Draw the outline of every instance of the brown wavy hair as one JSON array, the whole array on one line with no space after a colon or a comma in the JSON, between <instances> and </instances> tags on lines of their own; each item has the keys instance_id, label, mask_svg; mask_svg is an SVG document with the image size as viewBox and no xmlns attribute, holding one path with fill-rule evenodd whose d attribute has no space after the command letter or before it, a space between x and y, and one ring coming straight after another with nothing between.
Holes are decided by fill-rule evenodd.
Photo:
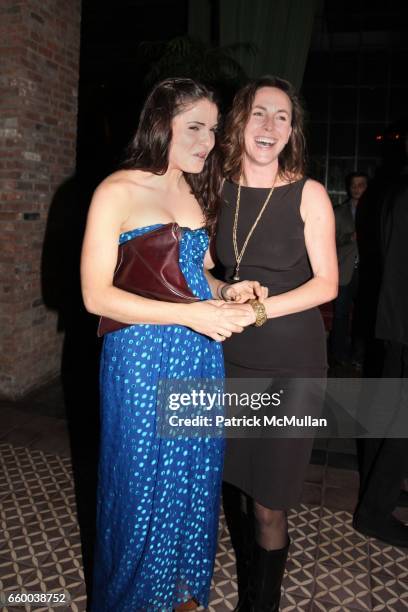
<instances>
[{"instance_id":1,"label":"brown wavy hair","mask_svg":"<svg viewBox=\"0 0 408 612\"><path fill-rule=\"evenodd\" d=\"M190 104L206 99L219 106L214 92L203 85L188 78L169 78L158 83L149 94L142 110L137 131L126 150L125 159L119 166L123 169L138 169L160 175L165 174L168 168L169 149L172 137L172 119ZM193 193L200 205L204 215L206 227L210 234L213 234L216 221L216 212L220 203L220 194L222 178L221 158L217 136L214 147L207 157L202 172L197 174L189 173L184 173L185 178Z\"/></svg>"},{"instance_id":2,"label":"brown wavy hair","mask_svg":"<svg viewBox=\"0 0 408 612\"><path fill-rule=\"evenodd\" d=\"M292 132L287 144L279 156L279 177L287 179L293 179L293 177L302 177L305 173L306 162L305 157L304 112L298 97L292 85L287 81L276 76L265 76L250 82L238 91L234 98L232 107L226 119L222 148L224 156L224 176L230 180L238 180L242 172L242 161L244 150L244 131L248 122L256 93L262 87L273 87L281 90L290 98L292 109L292 118L291 122Z\"/></svg>"}]
</instances>

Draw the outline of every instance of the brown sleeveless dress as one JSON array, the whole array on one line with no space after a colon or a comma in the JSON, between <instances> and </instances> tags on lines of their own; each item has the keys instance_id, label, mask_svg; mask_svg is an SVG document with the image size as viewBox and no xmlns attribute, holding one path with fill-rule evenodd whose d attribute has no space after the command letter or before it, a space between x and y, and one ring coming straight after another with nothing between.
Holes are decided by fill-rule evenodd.
<instances>
[{"instance_id":1,"label":"brown sleeveless dress","mask_svg":"<svg viewBox=\"0 0 408 612\"><path fill-rule=\"evenodd\" d=\"M267 378L277 381L282 380L295 382L296 392L288 393L284 414L318 417L322 408L323 396L316 396L315 390L304 379L325 378L327 370L326 339L323 320L317 307L302 312L270 319L260 328L250 326L240 334L235 334L223 343L227 378ZM303 188L307 179L303 178L290 184L276 187L268 204L250 239L240 267L240 280L256 280L268 287L270 296L284 293L302 285L313 277L305 245L303 220L299 214ZM313 437L297 438L252 437L247 438L228 439L224 471L224 479L242 490L264 506L274 509L289 509L300 501L303 483L313 444ZM225 280L231 281L235 266L232 233L237 194L237 185L226 180L223 191L224 202L220 211L216 242L217 257L223 269ZM267 196L269 189L242 187L237 234L238 249L240 249Z\"/></svg>"}]
</instances>

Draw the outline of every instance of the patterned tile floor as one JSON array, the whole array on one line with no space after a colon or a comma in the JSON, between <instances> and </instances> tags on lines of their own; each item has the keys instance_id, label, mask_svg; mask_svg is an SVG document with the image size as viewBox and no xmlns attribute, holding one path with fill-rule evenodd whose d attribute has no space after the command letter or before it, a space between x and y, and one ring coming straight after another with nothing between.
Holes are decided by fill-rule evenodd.
<instances>
[{"instance_id":1,"label":"patterned tile floor","mask_svg":"<svg viewBox=\"0 0 408 612\"><path fill-rule=\"evenodd\" d=\"M0 591L61 592L68 593L72 601L68 607L3 606L2 612L18 610L59 610L86 611L86 596L81 551L81 543L76 511L74 484L66 425L61 416L37 416L32 412L4 405L0 418ZM358 477L354 469L353 444L349 441L328 442L319 440L312 458L316 463L309 466L302 505L289 516L292 543L284 581L281 611L331 612L363 610L400 612L408 610L408 552L359 535L351 528L351 512L355 503ZM221 517L219 542L209 611L216 612L233 610L236 599L234 557L225 523ZM408 520L407 509L398 511L401 519Z\"/></svg>"}]
</instances>

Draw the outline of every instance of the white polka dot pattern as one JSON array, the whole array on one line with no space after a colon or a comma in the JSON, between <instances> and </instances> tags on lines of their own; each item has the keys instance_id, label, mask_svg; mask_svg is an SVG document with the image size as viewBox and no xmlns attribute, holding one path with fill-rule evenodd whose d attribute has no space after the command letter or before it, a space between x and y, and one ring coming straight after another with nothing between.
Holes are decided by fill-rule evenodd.
<instances>
[{"instance_id":1,"label":"white polka dot pattern","mask_svg":"<svg viewBox=\"0 0 408 612\"><path fill-rule=\"evenodd\" d=\"M223 440L213 438L161 439L156 436L156 402L159 379L220 379L224 376L221 345L183 326L134 325L105 336L101 366L101 450L99 467L97 537L92 612L168 611L193 596L207 607L216 546L219 500L224 445ZM203 258L208 245L208 237L205 229L191 230L185 227L180 246L180 267L192 291L202 299L212 298L203 270ZM120 235L121 243L158 226L148 226Z\"/></svg>"}]
</instances>

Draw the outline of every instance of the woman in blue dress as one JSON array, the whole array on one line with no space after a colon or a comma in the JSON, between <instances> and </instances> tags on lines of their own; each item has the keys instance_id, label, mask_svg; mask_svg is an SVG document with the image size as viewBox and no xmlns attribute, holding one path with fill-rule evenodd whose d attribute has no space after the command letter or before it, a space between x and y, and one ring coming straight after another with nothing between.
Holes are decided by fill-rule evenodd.
<instances>
[{"instance_id":1,"label":"woman in blue dress","mask_svg":"<svg viewBox=\"0 0 408 612\"><path fill-rule=\"evenodd\" d=\"M169 79L156 86L146 101L127 161L121 170L106 178L96 190L90 208L84 242L81 269L84 302L89 311L124 323L128 326L105 336L101 364L101 447L98 482L97 533L92 608L96 612L157 612L190 605L193 599L207 607L216 546L219 500L223 455L223 439L208 436L174 439L160 438L156 432L156 406L159 381L165 379L220 379L224 376L221 342L255 321L255 311L243 303L249 298L262 297L264 289L257 282L246 281L232 287L213 278L207 270L213 266L208 250L209 234L213 227L221 183L216 151L214 147L218 110L211 91L189 79ZM186 305L148 299L119 289L112 283L119 244L170 222L176 222L183 228L179 264L190 288L200 301Z\"/></svg>"}]
</instances>

